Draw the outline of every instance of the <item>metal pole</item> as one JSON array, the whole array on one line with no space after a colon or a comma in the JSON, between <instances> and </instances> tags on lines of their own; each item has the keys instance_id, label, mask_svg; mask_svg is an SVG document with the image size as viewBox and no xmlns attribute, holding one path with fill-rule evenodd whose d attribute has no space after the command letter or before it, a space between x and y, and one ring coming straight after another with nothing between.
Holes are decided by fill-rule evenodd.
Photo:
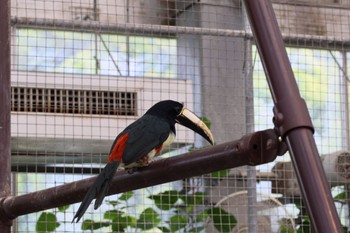
<instances>
[{"instance_id":1,"label":"metal pole","mask_svg":"<svg viewBox=\"0 0 350 233\"><path fill-rule=\"evenodd\" d=\"M194 27L184 26L175 26L161 25L147 24L121 23L111 24L89 21L72 21L53 19L24 18L12 17L11 22L11 26L18 28L33 28L42 29L44 28L57 30L59 29L67 31L96 33L96 32L109 34L117 32L121 34L129 34L127 35L136 34L154 34L168 36L180 34L195 35L222 36L235 37L243 37L249 39L253 38L250 32L243 30L237 30L213 28ZM311 46L320 48L324 48L324 45L335 48L348 49L350 48L350 42L342 40L339 38L334 38L330 39L329 36L315 35L287 34L289 35L284 35L284 40L290 44L298 44L300 47L300 41L302 41L304 46Z\"/></svg>"},{"instance_id":2,"label":"metal pole","mask_svg":"<svg viewBox=\"0 0 350 233\"><path fill-rule=\"evenodd\" d=\"M113 180L109 191L109 195L115 194L168 182L209 173L215 171L246 165L256 165L273 161L280 151L278 138L274 130L265 130L244 137L240 140L234 141L185 154L155 161L149 167L141 168L137 171L131 174L124 171L118 171ZM19 216L82 201L87 191L95 180L95 176L87 179L36 192L31 193L15 197L7 197L0 200L0 218L15 218Z\"/></svg>"},{"instance_id":3,"label":"metal pole","mask_svg":"<svg viewBox=\"0 0 350 233\"><path fill-rule=\"evenodd\" d=\"M11 166L10 161L11 157L10 140L11 135L10 126L10 40L10 0L0 0L0 48L0 200L10 195L11 189ZM10 233L11 229L12 221L7 218L0 218L0 233ZM1 209L0 211L0 217L1 215Z\"/></svg>"},{"instance_id":4,"label":"metal pole","mask_svg":"<svg viewBox=\"0 0 350 233\"><path fill-rule=\"evenodd\" d=\"M275 106L274 109L274 123L279 130L282 137L286 140L302 193L314 228L318 232L331 233L342 232L341 224L334 205L330 190L313 137L313 128L309 114L305 103L301 97L294 76L284 45L275 14L273 10L271 1L267 0L245 0L246 9L257 44L260 55L262 59Z\"/></svg>"},{"instance_id":5,"label":"metal pole","mask_svg":"<svg viewBox=\"0 0 350 233\"><path fill-rule=\"evenodd\" d=\"M146 24L124 23L108 24L110 23L103 23L96 21L81 21L77 20L73 21L50 19L28 18L22 18L12 17L11 22L12 26L20 28L36 28L41 29L45 28L52 29L61 29L67 31L97 33L95 32L104 33L111 33L115 34L117 32L121 34L140 34L144 35L144 33L162 35L171 37L178 34L224 36L239 37L253 36L251 34L247 34L244 30L218 29L183 26L172 26L164 25Z\"/></svg>"},{"instance_id":6,"label":"metal pole","mask_svg":"<svg viewBox=\"0 0 350 233\"><path fill-rule=\"evenodd\" d=\"M249 133L254 132L254 114L253 81L253 77L252 72L253 74L252 53L252 40L248 39L245 42L245 55L246 59L245 68L245 81L246 111L246 132ZM254 233L258 232L257 207L257 196L256 187L257 183L256 170L256 166L247 166L247 191L248 207L247 205L248 211L248 233Z\"/></svg>"}]
</instances>

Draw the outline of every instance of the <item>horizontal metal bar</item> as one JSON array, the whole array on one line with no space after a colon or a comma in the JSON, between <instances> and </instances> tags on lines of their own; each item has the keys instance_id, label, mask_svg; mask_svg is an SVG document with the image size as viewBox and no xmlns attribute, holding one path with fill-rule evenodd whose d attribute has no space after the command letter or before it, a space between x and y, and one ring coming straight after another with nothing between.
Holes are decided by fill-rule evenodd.
<instances>
[{"instance_id":1,"label":"horizontal metal bar","mask_svg":"<svg viewBox=\"0 0 350 233\"><path fill-rule=\"evenodd\" d=\"M172 157L155 161L150 166L142 168L131 174L124 171L118 171L113 180L109 191L109 195L115 194L173 181L209 173L220 170L246 165L257 165L270 162L274 160L280 151L279 142L278 138L274 130L267 130L254 133L246 136L238 140L218 145ZM90 186L95 181L96 177L90 178L44 190L15 197L7 197L0 199L0 219L12 219L18 216L79 202L82 200Z\"/></svg>"},{"instance_id":2,"label":"horizontal metal bar","mask_svg":"<svg viewBox=\"0 0 350 233\"><path fill-rule=\"evenodd\" d=\"M25 173L43 173L48 174L46 173L59 174L83 174L87 175L98 174L101 170L101 168L93 167L83 167L63 166L47 166L43 164L39 165L24 165L12 166L11 169L12 172Z\"/></svg>"},{"instance_id":3,"label":"horizontal metal bar","mask_svg":"<svg viewBox=\"0 0 350 233\"><path fill-rule=\"evenodd\" d=\"M216 36L239 37L249 39L253 39L252 31L248 30L232 30L228 29L206 28L198 27L176 26L145 24L118 23L114 24L108 24L95 21L72 21L49 19L39 19L29 18L11 17L11 25L20 28L27 28L50 29L80 32L121 34L156 35L173 37L179 34L186 34L206 36ZM334 37L318 35L295 34L291 34L283 34L283 39L287 45L302 47L322 48L339 49L350 49L350 41Z\"/></svg>"},{"instance_id":4,"label":"horizontal metal bar","mask_svg":"<svg viewBox=\"0 0 350 233\"><path fill-rule=\"evenodd\" d=\"M191 34L200 35L221 36L242 37L246 37L252 34L241 30L216 29L208 28L177 26L160 25L150 24L139 24L123 23L109 24L103 23L96 21L78 21L80 20L73 21L50 19L21 18L18 17L11 17L11 25L18 27L29 27L53 29L58 29L77 32L106 33L121 34L125 33L140 34L144 35L147 34L156 34L172 36L179 34Z\"/></svg>"}]
</instances>

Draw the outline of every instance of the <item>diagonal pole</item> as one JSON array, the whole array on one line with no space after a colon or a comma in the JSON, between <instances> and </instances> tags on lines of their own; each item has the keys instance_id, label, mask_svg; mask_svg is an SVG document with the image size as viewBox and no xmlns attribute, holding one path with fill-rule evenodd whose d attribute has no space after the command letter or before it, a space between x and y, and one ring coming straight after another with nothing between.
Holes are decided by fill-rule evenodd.
<instances>
[{"instance_id":1,"label":"diagonal pole","mask_svg":"<svg viewBox=\"0 0 350 233\"><path fill-rule=\"evenodd\" d=\"M313 136L313 127L311 121L305 102L300 96L296 81L289 61L279 27L270 0L244 0L246 9L264 67L270 89L275 106L274 109L274 123L283 138L287 144L297 176L300 187L314 228L316 232L331 233L343 232L341 226L330 191Z\"/></svg>"}]
</instances>

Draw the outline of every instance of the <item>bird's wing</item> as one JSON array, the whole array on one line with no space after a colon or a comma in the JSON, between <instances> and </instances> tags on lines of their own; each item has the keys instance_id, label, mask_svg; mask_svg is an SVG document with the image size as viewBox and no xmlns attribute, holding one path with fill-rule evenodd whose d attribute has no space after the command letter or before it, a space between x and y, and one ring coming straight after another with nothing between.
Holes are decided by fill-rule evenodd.
<instances>
[{"instance_id":1,"label":"bird's wing","mask_svg":"<svg viewBox=\"0 0 350 233\"><path fill-rule=\"evenodd\" d=\"M132 163L137 161L144 156L154 149L162 145L163 143L168 137L171 131L168 123L162 120L155 116L151 115L145 115L139 119L129 126L123 131L128 134L124 151L123 150L122 160L125 165Z\"/></svg>"}]
</instances>

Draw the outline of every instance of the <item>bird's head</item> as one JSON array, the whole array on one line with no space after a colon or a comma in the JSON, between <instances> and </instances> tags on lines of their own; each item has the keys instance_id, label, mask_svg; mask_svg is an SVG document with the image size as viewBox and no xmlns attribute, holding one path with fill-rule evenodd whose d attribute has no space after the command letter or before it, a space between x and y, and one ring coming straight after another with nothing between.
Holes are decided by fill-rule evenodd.
<instances>
[{"instance_id":1,"label":"bird's head","mask_svg":"<svg viewBox=\"0 0 350 233\"><path fill-rule=\"evenodd\" d=\"M152 106L146 113L147 114L154 115L161 118L166 119L170 124L175 134L175 130L174 126L176 122L192 130L200 135L213 145L214 143L214 139L212 133L202 120L200 120L198 116L188 109L182 104L178 102L171 100L164 100L166 101L161 101Z\"/></svg>"}]
</instances>

